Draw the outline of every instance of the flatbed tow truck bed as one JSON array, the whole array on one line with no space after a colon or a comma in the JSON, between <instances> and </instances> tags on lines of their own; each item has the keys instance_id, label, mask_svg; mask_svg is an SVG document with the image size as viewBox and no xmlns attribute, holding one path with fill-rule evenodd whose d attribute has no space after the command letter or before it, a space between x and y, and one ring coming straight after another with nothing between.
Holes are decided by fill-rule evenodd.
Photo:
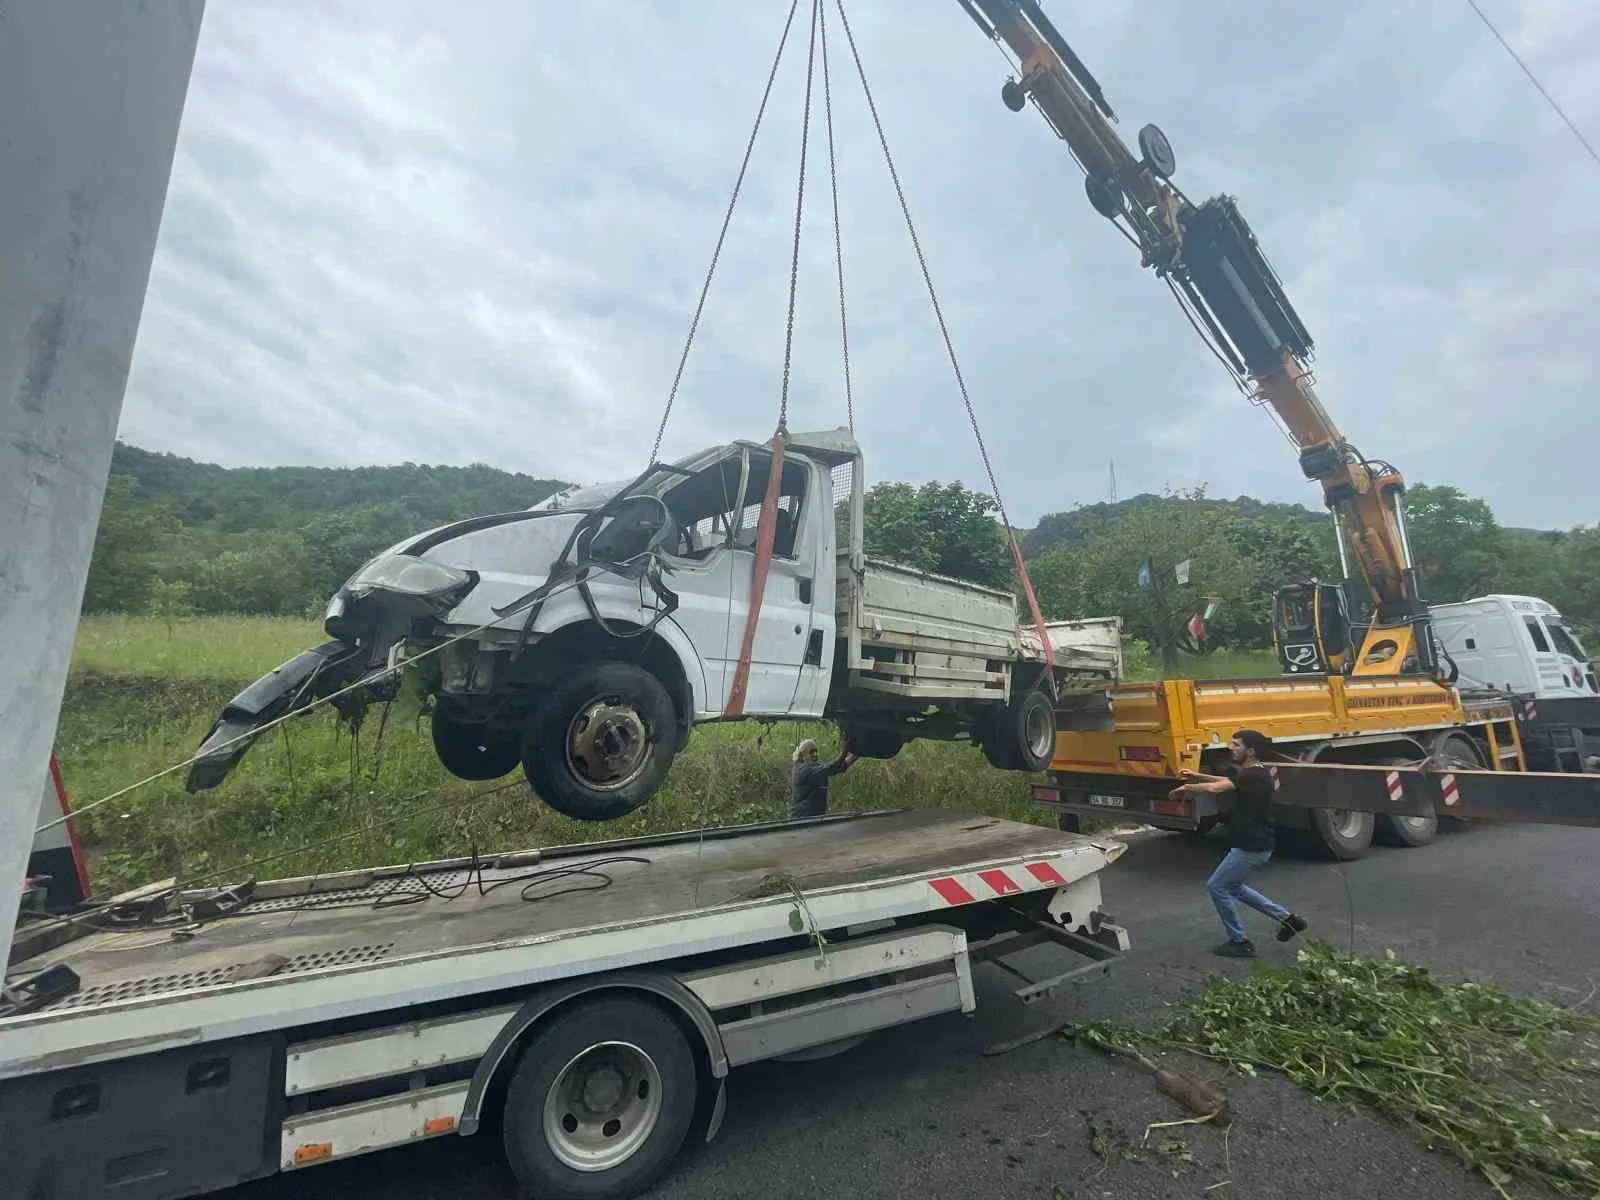
<instances>
[{"instance_id":1,"label":"flatbed tow truck bed","mask_svg":"<svg viewBox=\"0 0 1600 1200\"><path fill-rule=\"evenodd\" d=\"M1122 853L1120 843L937 808L776 823L275 881L198 894L167 887L73 919L21 925L8 979L9 1014L0 1015L0 1161L7 1162L4 1196L181 1196L445 1133L470 1133L499 1110L511 1164L533 1196L630 1196L664 1173L695 1122L708 1139L720 1123L728 1068L763 1059L840 1050L874 1030L942 1012L974 1010L970 964L1050 940L1085 955L1059 976L1018 990L1025 1001L1102 972L1128 941L1101 913L1098 872Z\"/></svg>"}]
</instances>

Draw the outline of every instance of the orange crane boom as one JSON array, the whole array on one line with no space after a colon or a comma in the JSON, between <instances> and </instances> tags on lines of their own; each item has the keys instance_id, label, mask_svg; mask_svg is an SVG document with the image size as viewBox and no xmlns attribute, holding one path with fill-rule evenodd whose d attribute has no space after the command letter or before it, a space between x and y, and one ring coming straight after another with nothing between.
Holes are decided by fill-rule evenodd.
<instances>
[{"instance_id":1,"label":"orange crane boom","mask_svg":"<svg viewBox=\"0 0 1600 1200\"><path fill-rule=\"evenodd\" d=\"M1017 74L1002 87L1002 100L1013 111L1021 111L1030 99L1084 170L1087 196L1095 210L1127 230L1141 250L1141 264L1165 281L1195 326L1246 393L1272 407L1298 449L1302 473L1319 484L1337 526L1340 561L1348 577L1353 557L1372 602L1372 617L1355 655L1342 588L1313 582L1281 590L1273 619L1285 670L1348 670L1354 675L1439 674L1439 657L1409 544L1402 505L1405 481L1393 464L1364 456L1342 434L1315 393L1308 366L1314 344L1233 198L1223 194L1195 205L1171 181L1176 166L1170 143L1158 127L1147 123L1137 134L1137 155L1114 129L1115 114L1095 79L1034 0L959 0L981 30L1015 56Z\"/></svg>"}]
</instances>

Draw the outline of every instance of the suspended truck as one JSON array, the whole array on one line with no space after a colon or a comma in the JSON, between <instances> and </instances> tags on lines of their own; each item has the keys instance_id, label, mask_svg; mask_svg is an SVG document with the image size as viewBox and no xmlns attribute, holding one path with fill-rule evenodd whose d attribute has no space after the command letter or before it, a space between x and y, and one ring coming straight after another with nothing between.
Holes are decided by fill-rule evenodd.
<instances>
[{"instance_id":1,"label":"suspended truck","mask_svg":"<svg viewBox=\"0 0 1600 1200\"><path fill-rule=\"evenodd\" d=\"M862 456L847 428L758 442L738 441L650 468L632 481L568 490L531 509L467 520L414 536L376 556L345 583L327 606L325 644L303 653L250 686L227 705L188 770L191 791L215 787L237 763L262 729L325 697L349 712L395 693L398 661L413 661L432 708L432 739L442 765L460 778L489 781L521 767L536 793L556 810L585 821L617 819L650 799L696 724L741 718L840 721L856 754L889 759L911 738L965 739L1002 769L1035 772L1049 764L1055 742L1053 699L1103 689L1121 675L1119 619L1020 626L1012 593L871 558L865 553Z\"/></svg>"},{"instance_id":2,"label":"suspended truck","mask_svg":"<svg viewBox=\"0 0 1600 1200\"><path fill-rule=\"evenodd\" d=\"M1171 182L1177 164L1167 137L1153 124L1139 130L1137 155L1119 136L1103 88L1033 0L959 0L983 33L1016 56L1016 72L1000 89L1005 107L1019 113L1031 101L1081 165L1091 206L1126 232L1242 389L1277 414L1297 448L1303 474L1320 485L1335 526L1343 577L1350 579L1352 558L1364 588L1366 616L1358 617L1345 582L1303 581L1279 589L1272 616L1281 678L1119 684L1100 696L1064 696L1048 781L1033 785L1033 799L1074 829L1084 815L1114 812L1167 828L1204 830L1218 819L1213 799L1169 798L1179 770L1221 771L1231 733L1244 726L1260 730L1305 762L1396 766L1426 760L1464 769L1585 771L1600 761L1600 684L1554 606L1531 596L1447 608L1438 619L1449 631L1442 641L1413 560L1402 501L1406 482L1393 464L1364 455L1342 434L1315 393L1308 366L1314 343L1232 196L1194 203ZM1439 821L1434 811L1346 810L1328 807L1326 790L1320 806L1288 805L1282 824L1339 859L1364 855L1374 837L1412 847L1433 840ZM1540 671L1457 678L1480 638L1506 648L1501 662L1541 657Z\"/></svg>"}]
</instances>

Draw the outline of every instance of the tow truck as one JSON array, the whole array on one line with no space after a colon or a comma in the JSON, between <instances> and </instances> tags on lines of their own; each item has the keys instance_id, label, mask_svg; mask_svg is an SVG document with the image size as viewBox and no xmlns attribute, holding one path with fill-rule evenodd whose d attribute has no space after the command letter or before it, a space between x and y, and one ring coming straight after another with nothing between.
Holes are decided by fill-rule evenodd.
<instances>
[{"instance_id":1,"label":"tow truck","mask_svg":"<svg viewBox=\"0 0 1600 1200\"><path fill-rule=\"evenodd\" d=\"M1259 729L1303 763L1402 767L1427 762L1454 770L1583 773L1600 768L1600 686L1584 652L1553 606L1535 597L1490 598L1430 609L1412 553L1403 504L1405 480L1393 463L1365 455L1345 437L1316 394L1310 369L1313 341L1234 198L1223 194L1195 204L1172 182L1177 163L1168 137L1153 123L1139 129L1136 152L1122 140L1103 87L1034 0L959 0L980 30L1015 60L1000 99L1014 113L1032 104L1082 167L1090 206L1125 232L1243 391L1277 415L1297 449L1303 474L1319 484L1335 525L1342 579L1289 582L1276 593L1272 624L1282 675L1272 678L1123 683L1098 696L1062 696L1055 752L1045 781L1032 785L1035 804L1057 813L1063 828L1078 829L1084 816L1111 812L1162 828L1203 831L1218 820L1214 799L1170 798L1179 771L1223 769L1228 739L1240 727ZM1375 838L1403 846L1422 846L1435 838L1440 813L1421 806L1399 813L1380 796L1376 809L1287 805L1284 827L1333 857L1348 860L1366 854ZM1496 646L1496 672L1476 679L1459 665L1484 663L1481 646ZM1351 597L1352 558L1365 595Z\"/></svg>"}]
</instances>

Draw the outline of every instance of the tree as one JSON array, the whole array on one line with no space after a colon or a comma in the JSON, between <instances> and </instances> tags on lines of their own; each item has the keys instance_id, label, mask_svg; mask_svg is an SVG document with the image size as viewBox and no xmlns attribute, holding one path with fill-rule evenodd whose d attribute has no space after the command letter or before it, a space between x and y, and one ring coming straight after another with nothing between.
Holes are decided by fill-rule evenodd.
<instances>
[{"instance_id":1,"label":"tree","mask_svg":"<svg viewBox=\"0 0 1600 1200\"><path fill-rule=\"evenodd\" d=\"M1403 501L1413 558L1423 580L1423 594L1430 603L1455 602L1490 590L1501 566L1505 537L1486 501L1468 496L1453 486L1431 486L1420 484L1408 488Z\"/></svg>"},{"instance_id":2,"label":"tree","mask_svg":"<svg viewBox=\"0 0 1600 1200\"><path fill-rule=\"evenodd\" d=\"M967 490L961 483L930 482L917 489L906 483L878 484L865 493L864 514L865 551L870 555L922 570L993 587L1012 587L1013 575L1012 557L1002 529L994 517L996 502L987 494Z\"/></svg>"},{"instance_id":3,"label":"tree","mask_svg":"<svg viewBox=\"0 0 1600 1200\"><path fill-rule=\"evenodd\" d=\"M136 499L137 481L126 475L112 474L107 482L82 604L83 612L133 612L144 608L158 576L163 553L181 528L165 507Z\"/></svg>"}]
</instances>

